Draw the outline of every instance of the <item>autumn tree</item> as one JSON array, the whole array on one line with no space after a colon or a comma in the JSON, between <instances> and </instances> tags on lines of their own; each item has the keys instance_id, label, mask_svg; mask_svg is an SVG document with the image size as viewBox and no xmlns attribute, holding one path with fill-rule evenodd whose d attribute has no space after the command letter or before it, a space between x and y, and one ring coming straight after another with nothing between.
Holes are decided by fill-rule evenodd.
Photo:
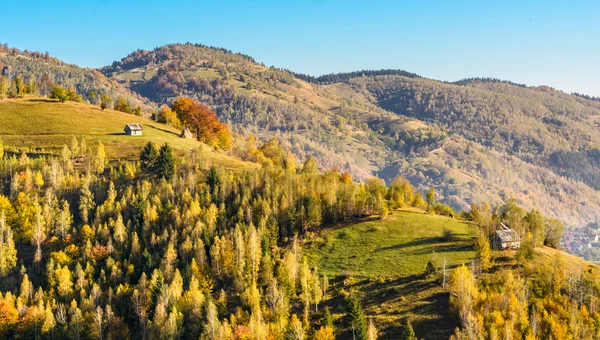
<instances>
[{"instance_id":1,"label":"autumn tree","mask_svg":"<svg viewBox=\"0 0 600 340\"><path fill-rule=\"evenodd\" d=\"M106 157L106 155L104 145L102 142L98 142L96 152L93 158L93 165L96 171L99 172L103 172L105 167Z\"/></svg>"},{"instance_id":2,"label":"autumn tree","mask_svg":"<svg viewBox=\"0 0 600 340\"><path fill-rule=\"evenodd\" d=\"M197 101L185 97L181 97L172 103L172 110L177 113L177 117L181 123L188 127L190 127L196 131L197 139L215 148L231 149L231 134L227 126L219 121L215 113L207 106Z\"/></svg>"},{"instance_id":3,"label":"autumn tree","mask_svg":"<svg viewBox=\"0 0 600 340\"><path fill-rule=\"evenodd\" d=\"M174 112L171 108L166 105L162 105L157 115L157 119L156 120L161 123L163 123L176 128L181 128L181 123L176 112Z\"/></svg>"},{"instance_id":4,"label":"autumn tree","mask_svg":"<svg viewBox=\"0 0 600 340\"><path fill-rule=\"evenodd\" d=\"M109 107L112 102L112 98L105 93L103 93L100 98L100 106L102 110L109 108Z\"/></svg>"},{"instance_id":5,"label":"autumn tree","mask_svg":"<svg viewBox=\"0 0 600 340\"><path fill-rule=\"evenodd\" d=\"M80 102L84 101L83 100L82 96L77 93L73 88L69 88L67 91L67 97L69 101Z\"/></svg>"},{"instance_id":6,"label":"autumn tree","mask_svg":"<svg viewBox=\"0 0 600 340\"><path fill-rule=\"evenodd\" d=\"M11 228L6 224L6 220L4 210L0 214L0 277L9 274L16 265L17 261L17 253L14 242L13 235Z\"/></svg>"},{"instance_id":7,"label":"autumn tree","mask_svg":"<svg viewBox=\"0 0 600 340\"><path fill-rule=\"evenodd\" d=\"M121 96L117 98L117 99L114 106L114 110L123 112L128 113L133 113L133 110L130 104L126 101L124 97Z\"/></svg>"},{"instance_id":8,"label":"autumn tree","mask_svg":"<svg viewBox=\"0 0 600 340\"><path fill-rule=\"evenodd\" d=\"M66 90L60 86L59 85L55 85L52 89L50 96L51 99L56 99L62 103L66 102L69 98L69 97Z\"/></svg>"},{"instance_id":9,"label":"autumn tree","mask_svg":"<svg viewBox=\"0 0 600 340\"><path fill-rule=\"evenodd\" d=\"M491 254L490 243L488 238L484 232L480 232L478 236L475 241L475 248L480 265L483 270L489 269L491 265Z\"/></svg>"}]
</instances>

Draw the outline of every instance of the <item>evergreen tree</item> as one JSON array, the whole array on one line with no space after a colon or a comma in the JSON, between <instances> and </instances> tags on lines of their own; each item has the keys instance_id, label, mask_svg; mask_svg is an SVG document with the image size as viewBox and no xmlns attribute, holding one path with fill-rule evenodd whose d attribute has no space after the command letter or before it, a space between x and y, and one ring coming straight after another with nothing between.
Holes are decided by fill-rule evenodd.
<instances>
[{"instance_id":1,"label":"evergreen tree","mask_svg":"<svg viewBox=\"0 0 600 340\"><path fill-rule=\"evenodd\" d=\"M172 149L166 142L160 149L158 159L157 157L155 174L157 174L160 178L164 178L168 180L174 176L175 170L175 160Z\"/></svg>"},{"instance_id":2,"label":"evergreen tree","mask_svg":"<svg viewBox=\"0 0 600 340\"><path fill-rule=\"evenodd\" d=\"M347 300L347 317L350 329L352 330L354 338L357 340L368 340L368 328L367 321L363 309L359 300L354 296L350 296Z\"/></svg>"},{"instance_id":3,"label":"evergreen tree","mask_svg":"<svg viewBox=\"0 0 600 340\"><path fill-rule=\"evenodd\" d=\"M414 331L411 323L408 317L404 320L403 327L403 335L402 339L405 340L418 340Z\"/></svg>"},{"instance_id":4,"label":"evergreen tree","mask_svg":"<svg viewBox=\"0 0 600 340\"><path fill-rule=\"evenodd\" d=\"M153 172L157 165L157 161L159 157L159 151L155 143L149 141L144 147L140 155L140 166L142 170L147 171Z\"/></svg>"}]
</instances>

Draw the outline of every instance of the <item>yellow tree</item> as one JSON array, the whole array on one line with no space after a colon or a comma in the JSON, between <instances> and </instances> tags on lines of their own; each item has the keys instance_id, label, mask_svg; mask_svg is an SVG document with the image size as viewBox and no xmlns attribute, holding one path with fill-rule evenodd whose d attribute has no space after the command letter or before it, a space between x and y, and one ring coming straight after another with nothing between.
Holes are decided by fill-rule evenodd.
<instances>
[{"instance_id":1,"label":"yellow tree","mask_svg":"<svg viewBox=\"0 0 600 340\"><path fill-rule=\"evenodd\" d=\"M476 285L475 278L469 268L463 265L455 269L455 270L451 277L449 285L449 290L451 295L450 300L451 308L460 318L465 323L472 310L473 302L478 297L478 291Z\"/></svg>"},{"instance_id":2,"label":"yellow tree","mask_svg":"<svg viewBox=\"0 0 600 340\"><path fill-rule=\"evenodd\" d=\"M0 276L4 276L10 273L16 265L17 259L17 253L14 242L13 235L11 228L6 224L5 219L5 214L3 210L0 214Z\"/></svg>"},{"instance_id":3,"label":"yellow tree","mask_svg":"<svg viewBox=\"0 0 600 340\"><path fill-rule=\"evenodd\" d=\"M93 158L93 166L96 171L100 173L102 173L104 170L106 159L105 147L104 146L102 142L98 142L97 146L97 150L96 153Z\"/></svg>"},{"instance_id":4,"label":"yellow tree","mask_svg":"<svg viewBox=\"0 0 600 340\"><path fill-rule=\"evenodd\" d=\"M478 259L482 269L485 270L489 269L491 265L491 254L490 243L484 232L480 232L479 236L476 239L475 243L475 247Z\"/></svg>"}]
</instances>

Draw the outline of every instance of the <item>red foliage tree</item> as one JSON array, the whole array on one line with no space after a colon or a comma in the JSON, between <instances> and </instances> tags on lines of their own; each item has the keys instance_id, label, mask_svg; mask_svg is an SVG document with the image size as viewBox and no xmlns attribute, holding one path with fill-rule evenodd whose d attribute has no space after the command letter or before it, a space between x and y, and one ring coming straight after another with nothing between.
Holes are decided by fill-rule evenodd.
<instances>
[{"instance_id":1,"label":"red foliage tree","mask_svg":"<svg viewBox=\"0 0 600 340\"><path fill-rule=\"evenodd\" d=\"M215 113L207 106L199 102L189 98L184 97L180 97L172 104L172 110L176 112L179 120L186 126L195 130L198 140L216 148L229 149L231 146L231 135L227 126L219 121Z\"/></svg>"}]
</instances>

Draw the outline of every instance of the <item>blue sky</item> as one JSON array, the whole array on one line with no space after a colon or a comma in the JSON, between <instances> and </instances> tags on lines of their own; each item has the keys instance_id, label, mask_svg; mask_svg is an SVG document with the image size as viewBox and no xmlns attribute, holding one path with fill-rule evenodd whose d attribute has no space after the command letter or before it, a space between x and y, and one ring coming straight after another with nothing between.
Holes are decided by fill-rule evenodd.
<instances>
[{"instance_id":1,"label":"blue sky","mask_svg":"<svg viewBox=\"0 0 600 340\"><path fill-rule=\"evenodd\" d=\"M549 85L568 92L574 91L600 96L600 1L436 1L430 0L408 1L333 1L329 0L299 1L154 1L115 0L7 1L0 7L0 42L22 49L45 51L63 60L83 66L98 67L119 59L136 49L149 49L168 43L189 41L222 47L253 56L258 61L312 75L364 69L398 68L440 80L456 80L467 77L494 77L532 85Z\"/></svg>"}]
</instances>

